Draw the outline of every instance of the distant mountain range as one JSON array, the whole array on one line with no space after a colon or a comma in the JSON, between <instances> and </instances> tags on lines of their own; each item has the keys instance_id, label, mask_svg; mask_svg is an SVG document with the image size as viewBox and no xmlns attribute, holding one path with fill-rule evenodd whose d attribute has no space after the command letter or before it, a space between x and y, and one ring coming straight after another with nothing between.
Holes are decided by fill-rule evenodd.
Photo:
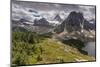
<instances>
[{"instance_id":1,"label":"distant mountain range","mask_svg":"<svg viewBox=\"0 0 100 67\"><path fill-rule=\"evenodd\" d=\"M82 25L84 29L89 30L95 30L95 20L93 19L89 21L88 21L84 18L83 14L79 12L79 13L74 11L70 13L68 17L64 20L63 21L58 13L51 22L54 22L52 24L46 19L43 17L40 18L40 16L34 16L34 18L33 22L30 22L29 20L22 18L19 20L18 21L12 20L13 23L15 24L15 23L20 25L24 24L22 25L28 25L41 26L47 26L47 27L56 23L56 24L59 23L57 24L61 23L58 27L59 30L62 29L61 31L63 31L65 27L67 30L67 31L71 32L72 31L80 31L82 27ZM33 10L29 10L29 12L33 12ZM36 11L35 13L37 13ZM38 18L40 19L37 19Z\"/></svg>"},{"instance_id":2,"label":"distant mountain range","mask_svg":"<svg viewBox=\"0 0 100 67\"><path fill-rule=\"evenodd\" d=\"M36 18L34 21L34 26L43 26L50 27L50 25L48 21L44 18L42 18L38 20Z\"/></svg>"},{"instance_id":3,"label":"distant mountain range","mask_svg":"<svg viewBox=\"0 0 100 67\"><path fill-rule=\"evenodd\" d=\"M58 34L60 34L64 32L65 32L61 37L69 36L70 33L71 34L73 33L73 35L71 35L70 36L71 37L75 36L76 39L78 35L80 38L88 37L92 38L90 37L94 38L95 36L95 28L96 30L95 24L95 20L93 19L89 20L89 21L85 19L82 13L73 11L68 15L68 17L63 20L61 18L59 14L56 15L52 21L50 21L43 17L38 16L34 16L35 20L34 18L33 22L30 22L30 21L23 18L17 21L13 20L12 21L12 25L13 25L15 31L15 28L17 28L18 31L20 29L21 26L21 30L24 30L25 32L25 29L29 31L38 32L43 34L44 33L53 32L53 31ZM18 26L20 28L14 27L14 26ZM65 33L69 33L69 34L65 34ZM40 18L38 19L38 17Z\"/></svg>"}]
</instances>

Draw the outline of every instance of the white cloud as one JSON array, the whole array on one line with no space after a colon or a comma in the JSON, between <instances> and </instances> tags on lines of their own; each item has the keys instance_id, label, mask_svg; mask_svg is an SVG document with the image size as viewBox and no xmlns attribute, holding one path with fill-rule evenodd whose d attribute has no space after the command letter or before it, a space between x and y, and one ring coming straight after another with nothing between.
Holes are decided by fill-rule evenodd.
<instances>
[{"instance_id":1,"label":"white cloud","mask_svg":"<svg viewBox=\"0 0 100 67\"><path fill-rule=\"evenodd\" d=\"M35 17L32 15L36 13L31 12L27 11L31 8L25 8L19 5L15 4L12 3L12 19L14 20L18 20L22 18L23 18L30 21L31 22L35 21L33 20L36 19L40 19L41 17L36 18L37 17ZM37 12L37 14L38 14L38 13Z\"/></svg>"},{"instance_id":2,"label":"white cloud","mask_svg":"<svg viewBox=\"0 0 100 67\"><path fill-rule=\"evenodd\" d=\"M79 6L80 11L83 12L84 16L84 18L86 18L88 20L95 19L95 7L93 6Z\"/></svg>"}]
</instances>

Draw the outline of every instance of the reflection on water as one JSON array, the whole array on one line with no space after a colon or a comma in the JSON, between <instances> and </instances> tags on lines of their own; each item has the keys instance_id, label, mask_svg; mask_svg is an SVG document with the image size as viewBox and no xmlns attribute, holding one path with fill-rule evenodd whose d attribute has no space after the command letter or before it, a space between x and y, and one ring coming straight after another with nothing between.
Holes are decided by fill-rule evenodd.
<instances>
[{"instance_id":1,"label":"reflection on water","mask_svg":"<svg viewBox=\"0 0 100 67\"><path fill-rule=\"evenodd\" d=\"M95 42L87 42L89 43L85 43L85 47L82 49L88 52L88 55L96 57L95 56L95 48L96 50L95 46Z\"/></svg>"}]
</instances>

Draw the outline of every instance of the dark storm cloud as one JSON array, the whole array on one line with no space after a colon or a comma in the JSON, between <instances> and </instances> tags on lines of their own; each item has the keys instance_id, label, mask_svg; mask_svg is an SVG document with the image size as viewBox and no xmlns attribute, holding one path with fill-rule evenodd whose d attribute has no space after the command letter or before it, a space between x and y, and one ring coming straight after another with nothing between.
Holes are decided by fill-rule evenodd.
<instances>
[{"instance_id":1,"label":"dark storm cloud","mask_svg":"<svg viewBox=\"0 0 100 67\"><path fill-rule=\"evenodd\" d=\"M89 20L93 18L95 18L95 7L93 6L88 6L76 5L62 4L48 3L34 2L25 2L15 1L14 3L13 1L13 5L12 8L13 6L12 10L13 9L12 11L16 13L12 13L17 15L18 13L18 12L14 11L16 10L20 9L19 10L19 15L23 14L23 11L26 15L30 13L27 12L28 9L32 9L35 10L41 14L42 16L49 17L49 18L54 16L54 15L58 13L61 14L62 17L67 17L70 12L73 11L82 12L83 13L85 18ZM15 5L19 6L17 7L13 7ZM28 18L30 16L29 14Z\"/></svg>"},{"instance_id":2,"label":"dark storm cloud","mask_svg":"<svg viewBox=\"0 0 100 67\"><path fill-rule=\"evenodd\" d=\"M78 6L76 5L69 5L65 4L67 5L63 4L58 4L52 3L48 3L34 2L23 2L15 1L17 2L13 2L23 7L29 8L33 8L37 10L45 11L56 10L61 10L66 11L70 9L77 10L78 8Z\"/></svg>"}]
</instances>

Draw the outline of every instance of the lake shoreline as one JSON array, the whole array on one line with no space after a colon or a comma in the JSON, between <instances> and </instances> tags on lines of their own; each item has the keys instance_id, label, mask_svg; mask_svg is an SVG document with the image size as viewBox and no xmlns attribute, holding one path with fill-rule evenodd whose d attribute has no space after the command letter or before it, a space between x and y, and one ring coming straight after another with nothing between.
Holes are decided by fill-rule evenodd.
<instances>
[{"instance_id":1,"label":"lake shoreline","mask_svg":"<svg viewBox=\"0 0 100 67\"><path fill-rule=\"evenodd\" d=\"M95 57L96 55L96 46L95 42L88 42L84 43L85 47L83 47L83 49L81 50L87 51L89 56L91 56Z\"/></svg>"}]
</instances>

